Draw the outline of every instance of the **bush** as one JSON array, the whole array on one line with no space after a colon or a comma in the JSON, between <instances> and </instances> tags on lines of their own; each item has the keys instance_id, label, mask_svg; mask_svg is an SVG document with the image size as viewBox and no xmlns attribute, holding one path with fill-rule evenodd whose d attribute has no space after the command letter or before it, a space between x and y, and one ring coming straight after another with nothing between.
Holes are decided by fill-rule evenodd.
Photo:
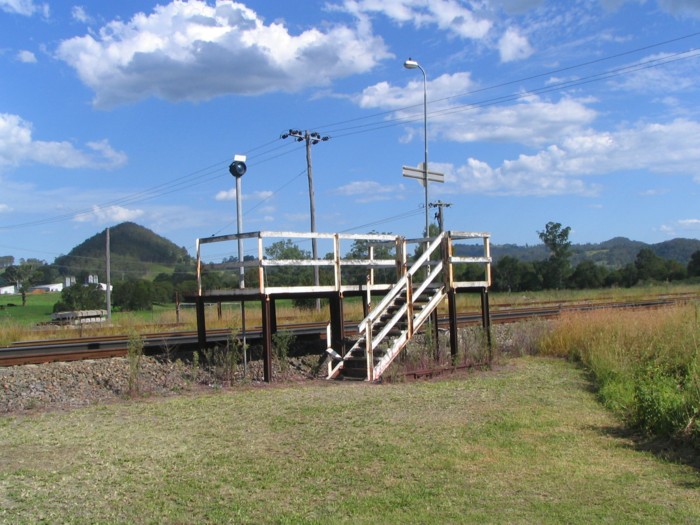
<instances>
[{"instance_id":1,"label":"bush","mask_svg":"<svg viewBox=\"0 0 700 525\"><path fill-rule=\"evenodd\" d=\"M634 396L633 423L647 434L669 437L684 430L691 417L691 407L686 399L683 382L669 375L657 366L648 366L635 381Z\"/></svg>"}]
</instances>

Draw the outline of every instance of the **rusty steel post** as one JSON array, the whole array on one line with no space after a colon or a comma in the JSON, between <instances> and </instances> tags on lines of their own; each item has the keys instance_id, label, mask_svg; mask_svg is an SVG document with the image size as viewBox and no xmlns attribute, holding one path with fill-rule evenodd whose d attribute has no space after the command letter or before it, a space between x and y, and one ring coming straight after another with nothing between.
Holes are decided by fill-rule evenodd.
<instances>
[{"instance_id":1,"label":"rusty steel post","mask_svg":"<svg viewBox=\"0 0 700 525\"><path fill-rule=\"evenodd\" d=\"M269 295L265 295L261 301L263 340L263 359L264 365L263 380L269 384L272 380L272 329L270 300Z\"/></svg>"},{"instance_id":2,"label":"rusty steel post","mask_svg":"<svg viewBox=\"0 0 700 525\"><path fill-rule=\"evenodd\" d=\"M327 341L328 345L332 348L339 354L344 357L345 353L345 339L344 322L343 299L343 293L337 293L332 296L329 302L331 321L331 340Z\"/></svg>"},{"instance_id":3,"label":"rusty steel post","mask_svg":"<svg viewBox=\"0 0 700 525\"><path fill-rule=\"evenodd\" d=\"M488 292L488 288L482 288L481 291L482 320L482 326L486 333L488 349L489 361L490 365L492 358L492 346L491 329L490 314Z\"/></svg>"},{"instance_id":4,"label":"rusty steel post","mask_svg":"<svg viewBox=\"0 0 700 525\"><path fill-rule=\"evenodd\" d=\"M270 326L271 334L276 334L278 330L277 326L276 307L276 300L271 297L270 300Z\"/></svg>"},{"instance_id":5,"label":"rusty steel post","mask_svg":"<svg viewBox=\"0 0 700 525\"><path fill-rule=\"evenodd\" d=\"M448 299L449 324L450 338L450 348L452 363L450 364L455 365L458 354L458 333L457 314L456 293L454 288L450 288L447 293Z\"/></svg>"},{"instance_id":6,"label":"rusty steel post","mask_svg":"<svg viewBox=\"0 0 700 525\"><path fill-rule=\"evenodd\" d=\"M205 323L204 298L200 294L196 299L196 313L197 323L198 341L198 345L200 349L205 349L207 344L206 328Z\"/></svg>"}]
</instances>

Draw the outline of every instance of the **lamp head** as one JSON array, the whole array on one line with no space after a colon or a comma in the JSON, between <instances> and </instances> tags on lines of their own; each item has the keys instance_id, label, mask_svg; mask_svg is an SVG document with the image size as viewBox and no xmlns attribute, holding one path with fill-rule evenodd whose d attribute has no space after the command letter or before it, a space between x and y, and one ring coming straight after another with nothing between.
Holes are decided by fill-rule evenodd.
<instances>
[{"instance_id":1,"label":"lamp head","mask_svg":"<svg viewBox=\"0 0 700 525\"><path fill-rule=\"evenodd\" d=\"M229 171L234 177L239 178L243 176L247 172L247 167L245 163L246 159L246 155L235 155L234 160L229 166Z\"/></svg>"},{"instance_id":2,"label":"lamp head","mask_svg":"<svg viewBox=\"0 0 700 525\"><path fill-rule=\"evenodd\" d=\"M415 69L419 67L419 63L409 57L409 59L404 62L404 67L407 69Z\"/></svg>"}]
</instances>

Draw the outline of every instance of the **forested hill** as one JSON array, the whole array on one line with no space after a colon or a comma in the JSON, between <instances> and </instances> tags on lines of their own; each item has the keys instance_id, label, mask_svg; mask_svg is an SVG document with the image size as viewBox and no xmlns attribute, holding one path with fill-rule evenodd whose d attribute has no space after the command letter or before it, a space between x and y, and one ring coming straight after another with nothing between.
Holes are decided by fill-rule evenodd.
<instances>
[{"instance_id":1,"label":"forested hill","mask_svg":"<svg viewBox=\"0 0 700 525\"><path fill-rule=\"evenodd\" d=\"M700 249L700 240L679 238L654 244L650 244L621 237L617 237L601 243L572 244L571 249L572 256L571 263L575 266L583 260L590 260L596 263L613 268L620 268L635 261L637 255L641 249L648 248L660 257L677 261L685 266L690 260L692 254ZM549 255L547 248L541 244L530 246L520 246L512 244L491 244L491 253L495 262L508 255L524 262L530 262L547 259ZM470 256L477 256L483 252L483 248L479 246L458 245L455 250L457 255Z\"/></svg>"},{"instance_id":2,"label":"forested hill","mask_svg":"<svg viewBox=\"0 0 700 525\"><path fill-rule=\"evenodd\" d=\"M167 239L140 225L130 222L126 222L110 228L110 255L112 272L117 274L121 273L138 277L147 273L155 266L173 268L179 264L188 263L191 259L186 249L178 246ZM103 277L105 268L106 242L106 229L75 247L66 255L59 256L54 262L62 275L76 275L82 272L95 273Z\"/></svg>"}]
</instances>

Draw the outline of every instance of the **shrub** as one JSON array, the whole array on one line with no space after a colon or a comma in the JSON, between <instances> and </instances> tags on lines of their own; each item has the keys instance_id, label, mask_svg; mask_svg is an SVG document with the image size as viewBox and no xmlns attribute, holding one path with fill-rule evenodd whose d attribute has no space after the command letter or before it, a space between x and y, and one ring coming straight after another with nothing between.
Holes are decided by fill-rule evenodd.
<instances>
[{"instance_id":1,"label":"shrub","mask_svg":"<svg viewBox=\"0 0 700 525\"><path fill-rule=\"evenodd\" d=\"M691 416L690 406L686 399L682 381L670 375L657 366L650 366L641 372L634 385L634 406L632 415L634 424L646 433L667 437L678 433L684 430Z\"/></svg>"},{"instance_id":2,"label":"shrub","mask_svg":"<svg viewBox=\"0 0 700 525\"><path fill-rule=\"evenodd\" d=\"M295 340L295 337L293 333L289 331L280 331L272 335L272 340L275 358L277 359L279 368L282 375L285 375L288 371L288 361L289 351Z\"/></svg>"}]
</instances>

